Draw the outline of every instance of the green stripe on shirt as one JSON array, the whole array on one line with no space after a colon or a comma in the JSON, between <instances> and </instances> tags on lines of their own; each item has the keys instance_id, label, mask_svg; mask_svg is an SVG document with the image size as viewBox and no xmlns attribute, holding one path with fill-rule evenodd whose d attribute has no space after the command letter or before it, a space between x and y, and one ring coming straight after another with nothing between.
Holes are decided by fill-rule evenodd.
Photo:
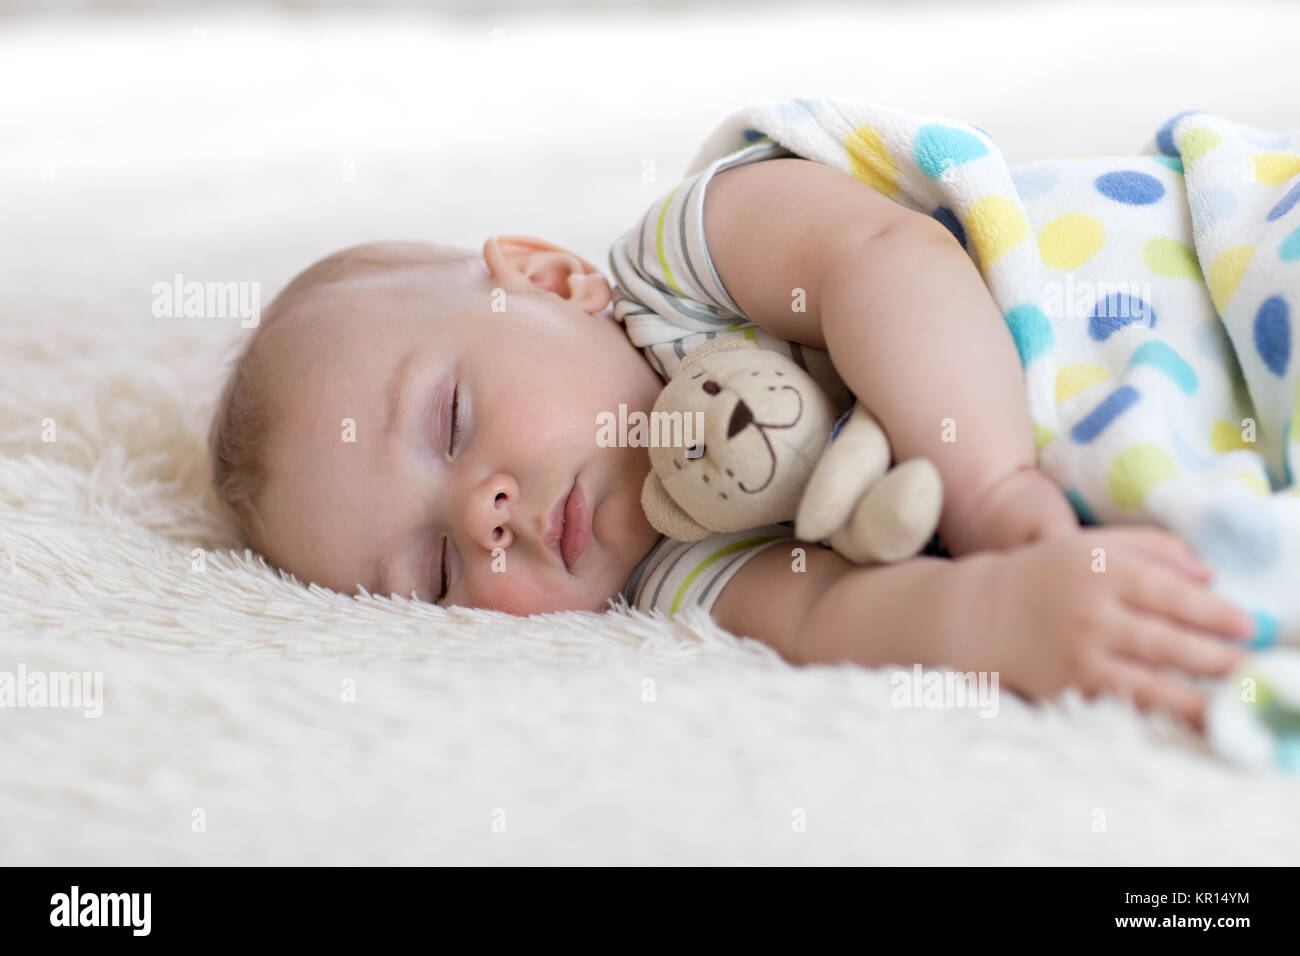
<instances>
[{"instance_id":1,"label":"green stripe on shirt","mask_svg":"<svg viewBox=\"0 0 1300 956\"><path fill-rule=\"evenodd\" d=\"M725 556L748 547L780 539L779 535L758 536L741 540L728 545L711 554L692 570L685 578L675 594L670 610L670 617L678 611L680 603L690 585L697 575L710 565Z\"/></svg>"},{"instance_id":2,"label":"green stripe on shirt","mask_svg":"<svg viewBox=\"0 0 1300 956\"><path fill-rule=\"evenodd\" d=\"M668 196L661 209L657 220L656 241L657 254L664 276L665 282L680 295L685 295L674 279L666 257L664 242L664 227L669 209L676 192L680 189L682 184L679 184Z\"/></svg>"}]
</instances>

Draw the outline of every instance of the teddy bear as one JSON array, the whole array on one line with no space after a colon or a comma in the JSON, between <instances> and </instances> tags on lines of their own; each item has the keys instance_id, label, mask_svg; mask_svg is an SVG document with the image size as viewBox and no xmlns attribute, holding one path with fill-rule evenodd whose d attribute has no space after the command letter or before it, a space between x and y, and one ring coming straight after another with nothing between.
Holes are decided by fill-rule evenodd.
<instances>
[{"instance_id":1,"label":"teddy bear","mask_svg":"<svg viewBox=\"0 0 1300 956\"><path fill-rule=\"evenodd\" d=\"M736 531L793 520L796 539L825 543L855 565L892 562L916 555L932 538L943 504L939 472L927 458L913 458L890 468L892 455L884 429L860 402L839 406L812 377L788 357L739 337L715 338L688 352L658 398L650 418L649 454L652 468L642 488L642 506L651 525L664 536L691 542L714 532Z\"/></svg>"}]
</instances>

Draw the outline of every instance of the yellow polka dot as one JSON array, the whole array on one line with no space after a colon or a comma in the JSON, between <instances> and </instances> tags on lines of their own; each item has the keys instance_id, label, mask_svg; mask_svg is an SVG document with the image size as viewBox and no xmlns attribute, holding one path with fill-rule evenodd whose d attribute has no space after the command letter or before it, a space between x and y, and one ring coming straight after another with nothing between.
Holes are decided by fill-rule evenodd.
<instances>
[{"instance_id":1,"label":"yellow polka dot","mask_svg":"<svg viewBox=\"0 0 1300 956\"><path fill-rule=\"evenodd\" d=\"M1104 367L1091 364L1078 364L1061 367L1057 373L1055 396L1058 403L1063 401L1094 385L1105 381L1110 375Z\"/></svg>"},{"instance_id":2,"label":"yellow polka dot","mask_svg":"<svg viewBox=\"0 0 1300 956\"><path fill-rule=\"evenodd\" d=\"M1197 160L1218 145L1221 141L1220 136L1212 130L1205 128L1197 128L1188 131L1182 138L1179 147L1183 164L1185 170L1190 170Z\"/></svg>"},{"instance_id":3,"label":"yellow polka dot","mask_svg":"<svg viewBox=\"0 0 1300 956\"><path fill-rule=\"evenodd\" d=\"M1213 422L1210 438L1210 443L1215 452L1222 453L1243 449L1250 449L1254 446L1242 438L1241 428L1222 418Z\"/></svg>"},{"instance_id":4,"label":"yellow polka dot","mask_svg":"<svg viewBox=\"0 0 1300 956\"><path fill-rule=\"evenodd\" d=\"M1068 213L1049 222L1039 234L1038 245L1043 261L1049 266L1059 269L1073 269L1088 261L1099 251L1106 239L1104 229L1094 217L1081 213Z\"/></svg>"},{"instance_id":5,"label":"yellow polka dot","mask_svg":"<svg viewBox=\"0 0 1300 956\"><path fill-rule=\"evenodd\" d=\"M968 211L967 230L979 256L981 271L987 270L999 257L1025 240L1030 232L1028 223L1016 203L1005 197L997 195L988 195L972 203Z\"/></svg>"},{"instance_id":6,"label":"yellow polka dot","mask_svg":"<svg viewBox=\"0 0 1300 956\"><path fill-rule=\"evenodd\" d=\"M879 134L870 126L864 125L856 128L848 135L845 145L849 156L850 170L855 177L888 197L893 197L898 191L897 177L899 169L889 154Z\"/></svg>"},{"instance_id":7,"label":"yellow polka dot","mask_svg":"<svg viewBox=\"0 0 1300 956\"><path fill-rule=\"evenodd\" d=\"M1208 273L1208 285L1212 299L1218 312L1222 315L1228 302L1241 280L1255 253L1255 246L1243 245L1229 248L1220 253L1211 264Z\"/></svg>"},{"instance_id":8,"label":"yellow polka dot","mask_svg":"<svg viewBox=\"0 0 1300 956\"><path fill-rule=\"evenodd\" d=\"M1036 450L1040 451L1055 438L1055 433L1050 429L1036 423L1033 426L1033 434L1036 447Z\"/></svg>"},{"instance_id":9,"label":"yellow polka dot","mask_svg":"<svg viewBox=\"0 0 1300 956\"><path fill-rule=\"evenodd\" d=\"M1263 496L1271 495L1271 485L1256 473L1244 472L1234 472L1233 476L1248 488L1252 493Z\"/></svg>"},{"instance_id":10,"label":"yellow polka dot","mask_svg":"<svg viewBox=\"0 0 1300 956\"><path fill-rule=\"evenodd\" d=\"M1115 457L1108 471L1108 486L1110 494L1119 507L1126 510L1137 510L1153 487L1177 474L1177 469L1167 455L1157 445L1146 443L1129 445Z\"/></svg>"},{"instance_id":11,"label":"yellow polka dot","mask_svg":"<svg viewBox=\"0 0 1300 956\"><path fill-rule=\"evenodd\" d=\"M1203 277L1195 252L1190 246L1171 238L1160 237L1149 240L1143 244L1142 253L1144 261L1156 274L1169 277L1181 277L1202 281Z\"/></svg>"},{"instance_id":12,"label":"yellow polka dot","mask_svg":"<svg viewBox=\"0 0 1300 956\"><path fill-rule=\"evenodd\" d=\"M1256 154L1253 158L1254 174L1259 181L1270 186L1279 186L1300 172L1300 157L1294 154L1278 152Z\"/></svg>"}]
</instances>

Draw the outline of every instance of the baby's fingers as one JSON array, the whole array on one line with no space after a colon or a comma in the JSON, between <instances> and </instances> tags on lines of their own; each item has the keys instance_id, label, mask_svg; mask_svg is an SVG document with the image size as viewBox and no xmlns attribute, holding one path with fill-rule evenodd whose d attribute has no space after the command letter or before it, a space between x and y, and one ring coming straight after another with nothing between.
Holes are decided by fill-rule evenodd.
<instances>
[{"instance_id":1,"label":"baby's fingers","mask_svg":"<svg viewBox=\"0 0 1300 956\"><path fill-rule=\"evenodd\" d=\"M1130 607L1149 613L1162 615L1187 627L1218 635L1242 638L1250 636L1256 628L1253 619L1239 607L1212 593L1204 587L1158 565L1127 565L1110 571L1122 575L1121 595Z\"/></svg>"},{"instance_id":2,"label":"baby's fingers","mask_svg":"<svg viewBox=\"0 0 1300 956\"><path fill-rule=\"evenodd\" d=\"M1211 569L1198 558L1184 539L1165 529L1148 525L1131 526L1110 526L1100 532L1106 545L1118 543L1133 551L1154 559L1189 577L1202 581L1208 581L1212 575Z\"/></svg>"},{"instance_id":3,"label":"baby's fingers","mask_svg":"<svg viewBox=\"0 0 1300 956\"><path fill-rule=\"evenodd\" d=\"M1117 638L1111 647L1140 662L1159 667L1172 667L1196 676L1215 677L1224 675L1248 656L1246 652L1233 644L1218 638L1188 631L1163 619L1147 615L1129 615L1124 622L1117 625Z\"/></svg>"},{"instance_id":4,"label":"baby's fingers","mask_svg":"<svg viewBox=\"0 0 1300 956\"><path fill-rule=\"evenodd\" d=\"M1184 683L1164 675L1146 665L1128 661L1116 655L1107 655L1106 659L1097 665L1096 675L1090 689L1094 692L1115 694L1132 701L1142 711L1161 710L1184 720L1199 732L1204 732L1207 705L1205 695Z\"/></svg>"}]
</instances>

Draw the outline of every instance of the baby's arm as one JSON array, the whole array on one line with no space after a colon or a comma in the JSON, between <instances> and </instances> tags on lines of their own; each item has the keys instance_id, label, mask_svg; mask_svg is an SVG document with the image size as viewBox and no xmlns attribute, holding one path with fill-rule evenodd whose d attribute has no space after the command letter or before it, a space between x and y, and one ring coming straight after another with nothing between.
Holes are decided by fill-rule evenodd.
<instances>
[{"instance_id":1,"label":"baby's arm","mask_svg":"<svg viewBox=\"0 0 1300 956\"><path fill-rule=\"evenodd\" d=\"M1177 537L1155 528L1105 528L1041 541L1011 551L983 552L953 561L920 557L899 564L855 567L830 550L792 540L788 546L774 545L753 557L728 582L711 611L717 623L733 633L760 639L793 664L925 665L999 674L999 682L1031 697L1047 697L1070 685L1089 693L1113 693L1132 698L1139 707L1164 709L1203 729L1205 695L1162 670L1169 666L1197 676L1220 676L1244 660L1245 652L1218 636L1250 634L1253 620L1204 588L1209 574ZM1108 570L1095 572L1096 548L1106 550ZM796 565L790 549L803 547L804 559Z\"/></svg>"},{"instance_id":2,"label":"baby's arm","mask_svg":"<svg viewBox=\"0 0 1300 956\"><path fill-rule=\"evenodd\" d=\"M1002 548L1077 529L1077 519L1060 489L1039 472L1016 348L1005 322L974 264L946 228L935 220L894 203L845 173L805 159L779 158L732 168L714 176L705 199L706 239L724 285L745 313L772 334L828 351L841 378L883 424L897 461L924 455L934 462L943 480L945 501L939 532L952 555L985 548ZM795 289L803 289L805 312L794 311Z\"/></svg>"}]
</instances>

